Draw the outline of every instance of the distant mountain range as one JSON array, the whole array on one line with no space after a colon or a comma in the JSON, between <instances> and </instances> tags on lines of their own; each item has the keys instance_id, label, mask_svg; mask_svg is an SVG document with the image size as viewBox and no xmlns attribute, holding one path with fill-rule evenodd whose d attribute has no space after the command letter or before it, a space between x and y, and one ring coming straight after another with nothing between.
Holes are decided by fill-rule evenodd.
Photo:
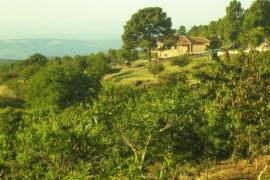
<instances>
[{"instance_id":1,"label":"distant mountain range","mask_svg":"<svg viewBox=\"0 0 270 180\"><path fill-rule=\"evenodd\" d=\"M77 55L86 55L91 53L95 53L101 51L106 51L111 48L116 49L121 47L121 39L111 40L75 40L53 39L15 39L13 40L0 40L0 59L24 59L31 55L35 53L39 53L49 57L62 56L68 55L72 56Z\"/></svg>"}]
</instances>

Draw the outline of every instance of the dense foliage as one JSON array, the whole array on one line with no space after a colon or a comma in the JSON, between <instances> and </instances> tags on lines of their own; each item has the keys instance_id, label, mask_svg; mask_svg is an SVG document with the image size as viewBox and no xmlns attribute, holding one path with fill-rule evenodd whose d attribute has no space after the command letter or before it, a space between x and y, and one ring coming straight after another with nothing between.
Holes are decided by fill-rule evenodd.
<instances>
[{"instance_id":1,"label":"dense foliage","mask_svg":"<svg viewBox=\"0 0 270 180\"><path fill-rule=\"evenodd\" d=\"M134 57L143 56L146 50L138 51L137 47L152 49L153 41L160 35L168 38L168 45L175 40L175 35L170 29L172 20L159 8L147 8L136 13L126 25L123 40L129 41L126 45L127 49L111 50L107 53L99 53L90 55L49 59L39 54L35 54L24 61L0 66L0 84L10 90L10 96L0 96L0 179L165 179L179 179L185 177L196 178L200 172L212 165L223 160L232 160L236 162L243 158L253 162L260 155L270 154L270 52L260 52L252 51L248 53L241 52L230 57L216 57L202 68L187 76L186 72L161 73L165 68L162 61L149 62L148 69L154 76L158 75L155 84L137 86L117 84L103 80L103 76L115 70L110 66L125 62L125 57ZM250 43L252 45L260 43L269 30L268 16L269 0L256 0L248 10L243 12L241 4L234 0L228 6L225 18L206 26L196 26L187 34L220 34L226 44ZM171 59L171 65L186 66L190 61L189 55ZM185 28L181 27L177 33L185 35ZM243 27L240 32L234 29L239 26ZM136 39L130 39L135 33ZM156 27L163 30L157 32Z\"/></svg>"},{"instance_id":2,"label":"dense foliage","mask_svg":"<svg viewBox=\"0 0 270 180\"><path fill-rule=\"evenodd\" d=\"M27 179L100 178L172 178L186 176L196 176L207 164L230 158L236 161L242 158L254 159L259 155L269 153L270 125L269 86L270 68L269 53L252 53L238 55L230 60L215 60L202 71L193 74L199 82L190 86L183 74L164 74L159 76L160 85L146 88L142 87L122 86L104 82L101 88L100 78L109 66L100 66L108 60L101 55L93 55L86 57L65 58L46 62L46 65L40 64L43 68L24 82L27 90L21 99L25 102L24 107L8 103L0 108L0 168L4 177L14 179ZM172 61L180 65L189 57L182 57ZM100 67L101 72L91 68ZM17 65L10 65L11 69Z\"/></svg>"},{"instance_id":3,"label":"dense foliage","mask_svg":"<svg viewBox=\"0 0 270 180\"><path fill-rule=\"evenodd\" d=\"M187 33L188 35L195 36L214 36L219 37L222 42L223 46L228 48L245 47L243 48L257 46L264 41L269 38L270 32L270 25L269 21L270 11L270 0L255 0L252 4L248 9L244 10L243 9L240 2L236 0L232 0L226 10L226 15L222 18L216 21L213 21L207 25L193 26Z\"/></svg>"},{"instance_id":4,"label":"dense foliage","mask_svg":"<svg viewBox=\"0 0 270 180\"><path fill-rule=\"evenodd\" d=\"M148 68L149 72L154 75L154 79L158 73L159 74L166 69L164 67L162 64L163 63L155 62L151 62L150 64L149 62Z\"/></svg>"},{"instance_id":5,"label":"dense foliage","mask_svg":"<svg viewBox=\"0 0 270 180\"><path fill-rule=\"evenodd\" d=\"M139 48L146 49L148 53L148 59L151 60L151 49L156 46L156 40L157 38L161 38L167 35L171 32L171 27L172 25L171 18L167 17L167 14L161 8L157 7L149 7L140 10L136 13L132 15L131 19L128 21L124 27L124 32L122 36L124 50L125 48L127 51L131 51L134 49Z\"/></svg>"}]
</instances>

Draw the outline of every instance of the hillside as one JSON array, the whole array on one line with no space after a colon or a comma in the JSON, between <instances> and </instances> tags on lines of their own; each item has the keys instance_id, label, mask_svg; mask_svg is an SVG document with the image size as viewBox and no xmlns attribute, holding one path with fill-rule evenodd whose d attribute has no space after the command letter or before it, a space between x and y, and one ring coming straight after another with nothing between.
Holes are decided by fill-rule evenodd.
<instances>
[{"instance_id":1,"label":"hillside","mask_svg":"<svg viewBox=\"0 0 270 180\"><path fill-rule=\"evenodd\" d=\"M233 180L237 179L242 180L242 179L249 180L257 179L261 172L262 172L269 161L269 156L260 156L258 160L251 163L246 160L241 160L237 163L229 161L224 161L210 167L208 171L208 176L204 169L197 179L202 180L210 179L211 180ZM137 81L140 81L148 83L158 83L158 77L154 78L154 76L149 72L148 67L148 60L139 60L135 61L129 66L124 65L115 67L115 72L107 75L104 78L105 82L111 80L119 84L132 84ZM213 62L208 56L191 56L189 61L184 63L180 65L173 65L172 60L173 62L174 58L170 59L166 59L161 61L165 68L165 71L161 73L185 73L188 78L188 82L191 84L196 83L196 81L192 76L193 73L203 70L206 67ZM270 169L268 168L262 175L261 179L270 179ZM157 171L157 166L153 166L153 169L150 168L149 175L153 177L153 173ZM190 179L187 176L186 179ZM180 58L179 56L175 59Z\"/></svg>"},{"instance_id":2,"label":"hillside","mask_svg":"<svg viewBox=\"0 0 270 180\"><path fill-rule=\"evenodd\" d=\"M34 53L38 52L49 57L61 56L60 57L67 55L74 56L78 54L82 54L96 53L99 51L106 51L112 48L121 48L121 40L116 38L114 39L105 39L101 38L100 40L86 40L54 39L38 39L32 38L34 39L22 39L4 40L0 40L0 58L7 59L11 58L12 59L24 59Z\"/></svg>"},{"instance_id":3,"label":"hillside","mask_svg":"<svg viewBox=\"0 0 270 180\"><path fill-rule=\"evenodd\" d=\"M114 81L119 84L129 84L133 83L137 81L148 82L157 83L158 81L158 77L154 78L154 77L149 71L147 65L148 67L148 60L139 60L132 62L131 66L122 65L120 66L116 66L114 69L115 72L107 75L103 79L106 80ZM182 63L177 65L173 65L172 60L174 59L167 59L161 60L161 62L165 68L165 70L160 74L167 73L176 73L174 72L186 74L189 82L193 84L195 80L191 77L191 74L195 72L204 68L207 64L211 63L211 61L208 56L193 56L189 58L189 61L182 62Z\"/></svg>"},{"instance_id":4,"label":"hillside","mask_svg":"<svg viewBox=\"0 0 270 180\"><path fill-rule=\"evenodd\" d=\"M0 66L5 64L9 64L18 62L20 60L16 60L4 59L0 59Z\"/></svg>"},{"instance_id":5,"label":"hillside","mask_svg":"<svg viewBox=\"0 0 270 180\"><path fill-rule=\"evenodd\" d=\"M132 62L130 66L122 65L111 68L106 54L99 54L52 61L39 54L35 54L18 66L9 65L1 68L2 85L0 91L4 95L0 99L0 136L4 146L0 146L0 168L6 179L19 179L23 177L30 179L37 177L42 179L189 179L228 179L256 179L266 165L269 153L270 124L269 119L270 110L269 97L270 52L258 53L248 54L244 57L234 56L229 60L222 57L220 61L214 61L205 56L184 56L158 61L155 65L164 65L164 71L155 77L148 71L149 63L145 59ZM260 156L257 168L255 163L249 164L246 159L252 159ZM186 75L184 80L169 77L173 74ZM114 81L118 85L102 83L102 81ZM267 169L262 179L268 179L269 169ZM9 88L16 94L16 98L10 93ZM231 159L239 159L238 163L232 162ZM132 84L129 86L120 86L123 84ZM161 75L167 74L167 79ZM209 166L208 174L205 170ZM22 82L26 82L24 87Z\"/></svg>"}]
</instances>

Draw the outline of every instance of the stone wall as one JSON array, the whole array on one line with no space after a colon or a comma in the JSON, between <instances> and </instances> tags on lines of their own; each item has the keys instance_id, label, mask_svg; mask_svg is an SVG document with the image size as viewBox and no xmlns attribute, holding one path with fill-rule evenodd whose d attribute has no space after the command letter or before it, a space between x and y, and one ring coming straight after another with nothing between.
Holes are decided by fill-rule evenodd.
<instances>
[{"instance_id":1,"label":"stone wall","mask_svg":"<svg viewBox=\"0 0 270 180\"><path fill-rule=\"evenodd\" d=\"M207 49L207 45L205 44L197 44L193 45L192 51L193 53L206 51Z\"/></svg>"},{"instance_id":2,"label":"stone wall","mask_svg":"<svg viewBox=\"0 0 270 180\"><path fill-rule=\"evenodd\" d=\"M182 54L185 53L190 53L190 51L188 46L177 46L177 48L180 54L181 52Z\"/></svg>"},{"instance_id":3,"label":"stone wall","mask_svg":"<svg viewBox=\"0 0 270 180\"><path fill-rule=\"evenodd\" d=\"M158 57L159 58L169 58L178 56L184 53L179 52L177 49L171 49L169 50L157 51Z\"/></svg>"},{"instance_id":4,"label":"stone wall","mask_svg":"<svg viewBox=\"0 0 270 180\"><path fill-rule=\"evenodd\" d=\"M153 53L157 53L159 59L160 58L169 58L179 56L184 54L189 53L189 47L187 46L178 46L176 47L172 47L171 49L167 50L153 51Z\"/></svg>"},{"instance_id":5,"label":"stone wall","mask_svg":"<svg viewBox=\"0 0 270 180\"><path fill-rule=\"evenodd\" d=\"M193 53L202 52L206 51L209 44L196 44L192 46L192 50L190 53L190 47L188 46L181 46L171 47L171 49L167 50L153 51L158 54L158 58L169 58L179 56L185 54Z\"/></svg>"}]
</instances>

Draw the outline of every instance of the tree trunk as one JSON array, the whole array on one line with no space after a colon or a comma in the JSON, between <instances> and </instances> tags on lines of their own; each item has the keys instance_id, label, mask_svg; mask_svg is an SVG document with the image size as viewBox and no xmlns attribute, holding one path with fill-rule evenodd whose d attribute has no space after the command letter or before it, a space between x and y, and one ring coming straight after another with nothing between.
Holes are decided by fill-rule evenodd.
<instances>
[{"instance_id":1,"label":"tree trunk","mask_svg":"<svg viewBox=\"0 0 270 180\"><path fill-rule=\"evenodd\" d=\"M130 49L129 52L129 56L128 61L131 61L132 57L132 49Z\"/></svg>"},{"instance_id":2,"label":"tree trunk","mask_svg":"<svg viewBox=\"0 0 270 180\"><path fill-rule=\"evenodd\" d=\"M141 158L141 166L140 164L139 168L141 171L143 167L143 165L147 151L147 150L152 138L152 134L150 132L150 136L149 134L148 139L144 150Z\"/></svg>"},{"instance_id":3,"label":"tree trunk","mask_svg":"<svg viewBox=\"0 0 270 180\"><path fill-rule=\"evenodd\" d=\"M3 180L4 178L3 171L5 170L1 169L0 176L0 180Z\"/></svg>"},{"instance_id":4,"label":"tree trunk","mask_svg":"<svg viewBox=\"0 0 270 180\"><path fill-rule=\"evenodd\" d=\"M270 162L270 161L269 159L265 167L260 173L258 177L258 180L261 180L262 179L262 175L265 173L269 166Z\"/></svg>"}]
</instances>

